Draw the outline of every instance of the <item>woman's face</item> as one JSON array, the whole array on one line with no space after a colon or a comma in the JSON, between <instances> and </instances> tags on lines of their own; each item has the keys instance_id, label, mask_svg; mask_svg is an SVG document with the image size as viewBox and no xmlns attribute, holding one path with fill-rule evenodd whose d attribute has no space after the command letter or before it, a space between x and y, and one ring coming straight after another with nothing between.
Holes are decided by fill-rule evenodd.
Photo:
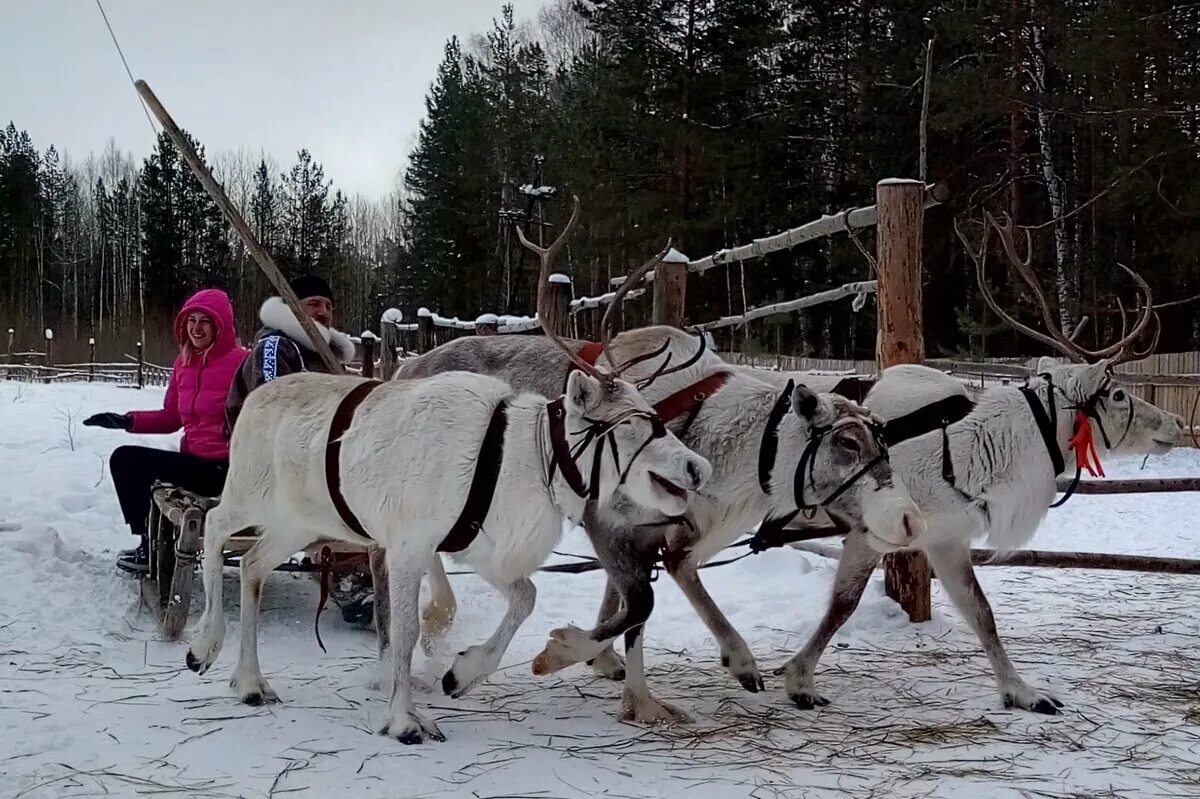
<instances>
[{"instance_id":1,"label":"woman's face","mask_svg":"<svg viewBox=\"0 0 1200 799\"><path fill-rule=\"evenodd\" d=\"M214 324L210 317L200 312L191 312L187 318L187 334L189 341L194 348L200 351L208 349L214 342L216 333Z\"/></svg>"}]
</instances>

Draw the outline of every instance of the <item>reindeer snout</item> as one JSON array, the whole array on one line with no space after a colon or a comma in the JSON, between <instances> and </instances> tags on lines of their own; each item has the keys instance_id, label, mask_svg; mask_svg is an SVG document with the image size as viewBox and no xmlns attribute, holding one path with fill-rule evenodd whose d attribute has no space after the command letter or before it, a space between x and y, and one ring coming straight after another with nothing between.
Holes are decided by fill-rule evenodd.
<instances>
[{"instance_id":1,"label":"reindeer snout","mask_svg":"<svg viewBox=\"0 0 1200 799\"><path fill-rule=\"evenodd\" d=\"M689 490L696 491L703 487L707 482L711 476L712 469L708 461L697 457L688 458L686 465L686 473L690 481Z\"/></svg>"}]
</instances>

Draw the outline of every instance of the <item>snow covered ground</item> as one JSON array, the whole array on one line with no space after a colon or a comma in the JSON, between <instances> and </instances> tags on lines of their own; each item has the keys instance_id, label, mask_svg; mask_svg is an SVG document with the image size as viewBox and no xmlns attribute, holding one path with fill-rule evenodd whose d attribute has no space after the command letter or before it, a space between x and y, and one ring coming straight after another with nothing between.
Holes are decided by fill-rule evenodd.
<instances>
[{"instance_id":1,"label":"snow covered ground","mask_svg":"<svg viewBox=\"0 0 1200 799\"><path fill-rule=\"evenodd\" d=\"M818 713L798 711L770 672L803 643L823 608L835 564L819 556L790 550L759 555L703 573L711 591L752 646L766 675L767 693L748 695L717 665L714 642L668 579L657 583L658 604L648 630L650 678L659 695L693 712L691 726L646 730L614 719L619 687L578 666L547 679L533 677L528 664L552 627L568 622L590 625L602 588L600 575L536 575L540 599L497 673L468 698L455 701L429 690L417 694L450 739L444 744L408 748L373 733L383 721L385 699L370 687L375 649L372 633L345 626L335 608L321 620L328 655L320 651L311 633L317 593L312 577L276 574L264 595L262 664L285 704L256 710L236 703L226 684L236 656L236 590L227 590L231 645L204 679L184 668L185 643L161 643L134 582L116 574L115 551L130 545L106 469L111 449L139 437L79 425L92 412L156 406L162 391L81 385L0 384L0 750L0 797L175 795L197 797L341 796L352 797L660 797L689 789L695 797L929 796L934 797L1175 797L1200 795L1200 583L1193 577L999 568L980 570L1010 652L1027 678L1050 686L1067 705L1064 716L1048 718L1002 709L977 642L939 593L932 623L910 626L875 579L859 611L830 648L817 679L833 704ZM1052 515L1035 542L1037 548L1197 556L1199 496L1077 497ZM499 597L472 576L454 576L460 612L442 653L418 663L418 674L433 685L458 650L485 637L502 613ZM1147 465L1131 460L1106 463L1112 477L1200 475L1200 452L1186 448ZM562 552L588 552L583 536L573 532L559 546ZM174 437L140 437L143 444L174 447Z\"/></svg>"}]
</instances>

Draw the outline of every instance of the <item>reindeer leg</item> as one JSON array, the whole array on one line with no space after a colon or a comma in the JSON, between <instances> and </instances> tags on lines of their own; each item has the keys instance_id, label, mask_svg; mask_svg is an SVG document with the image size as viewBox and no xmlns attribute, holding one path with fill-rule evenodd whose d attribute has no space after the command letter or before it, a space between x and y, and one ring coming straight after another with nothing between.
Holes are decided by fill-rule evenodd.
<instances>
[{"instance_id":1,"label":"reindeer leg","mask_svg":"<svg viewBox=\"0 0 1200 799\"><path fill-rule=\"evenodd\" d=\"M451 669L443 676L442 685L444 693L456 698L463 695L495 670L521 624L529 617L535 605L536 589L532 581L525 576L514 581L503 589L508 599L507 611L492 636L482 645L473 646L458 654Z\"/></svg>"},{"instance_id":2,"label":"reindeer leg","mask_svg":"<svg viewBox=\"0 0 1200 799\"><path fill-rule=\"evenodd\" d=\"M418 712L412 699L411 670L412 655L419 635L419 602L420 582L432 554L418 553L401 541L396 541L386 550L389 576L389 593L392 604L390 619L391 664L393 671L389 709L389 719L379 733L395 738L405 744L419 744L427 740L444 741L445 737L435 723Z\"/></svg>"},{"instance_id":3,"label":"reindeer leg","mask_svg":"<svg viewBox=\"0 0 1200 799\"><path fill-rule=\"evenodd\" d=\"M830 603L824 616L804 648L780 669L785 675L785 686L788 697L801 709L809 710L826 705L830 702L818 693L815 686L815 671L820 657L837 631L853 614L869 581L869 577L880 559L880 555L871 548L862 532L855 530L846 536L835 579Z\"/></svg>"},{"instance_id":4,"label":"reindeer leg","mask_svg":"<svg viewBox=\"0 0 1200 799\"><path fill-rule=\"evenodd\" d=\"M721 662L746 690L754 693L766 689L752 653L743 638L733 627L699 580L696 564L688 556L679 559L667 558L667 571L679 586L705 624L716 638L720 646Z\"/></svg>"},{"instance_id":5,"label":"reindeer leg","mask_svg":"<svg viewBox=\"0 0 1200 799\"><path fill-rule=\"evenodd\" d=\"M946 541L926 550L933 569L956 607L978 637L991 664L1005 708L1015 707L1042 714L1055 715L1063 705L1057 698L1026 683L1019 675L1001 643L991 608L976 578L970 559L969 543L963 541Z\"/></svg>"},{"instance_id":6,"label":"reindeer leg","mask_svg":"<svg viewBox=\"0 0 1200 799\"><path fill-rule=\"evenodd\" d=\"M373 620L377 637L378 662L376 675L369 682L370 688L383 691L390 696L392 691L391 680L394 675L394 668L390 660L390 621L391 615L390 582L385 550L380 546L370 546L368 550L368 559L374 593L374 615Z\"/></svg>"},{"instance_id":7,"label":"reindeer leg","mask_svg":"<svg viewBox=\"0 0 1200 799\"><path fill-rule=\"evenodd\" d=\"M625 680L626 675L625 664L610 642L609 646L596 657L588 662L596 674L602 677L617 681ZM597 627L617 614L621 608L621 596L610 576L606 581L605 594L597 618Z\"/></svg>"},{"instance_id":8,"label":"reindeer leg","mask_svg":"<svg viewBox=\"0 0 1200 799\"><path fill-rule=\"evenodd\" d=\"M668 703L656 699L650 692L646 683L644 665L644 624L629 629L625 634L625 645L627 673L620 710L620 719L645 724L663 724L690 723L691 719L687 713Z\"/></svg>"},{"instance_id":9,"label":"reindeer leg","mask_svg":"<svg viewBox=\"0 0 1200 799\"><path fill-rule=\"evenodd\" d=\"M621 530L602 537L594 537L597 556L609 577L613 589L620 599L620 609L612 616L603 619L589 632L572 625L552 630L546 648L533 660L533 672L538 675L550 673L576 663L594 660L611 648L612 640L631 628L645 623L653 609L654 597L650 576L654 561L653 551L647 548L626 531Z\"/></svg>"},{"instance_id":10,"label":"reindeer leg","mask_svg":"<svg viewBox=\"0 0 1200 799\"><path fill-rule=\"evenodd\" d=\"M250 525L251 521L235 511L232 502L218 505L207 514L205 522L203 569L203 579L205 592L205 607L185 659L188 668L203 675L215 662L223 646L225 627L223 593L224 546L234 533Z\"/></svg>"},{"instance_id":11,"label":"reindeer leg","mask_svg":"<svg viewBox=\"0 0 1200 799\"><path fill-rule=\"evenodd\" d=\"M453 622L456 612L456 599L442 560L440 555L435 554L431 561L427 574L430 591L430 599L422 613L421 647L427 656L431 656Z\"/></svg>"},{"instance_id":12,"label":"reindeer leg","mask_svg":"<svg viewBox=\"0 0 1200 799\"><path fill-rule=\"evenodd\" d=\"M243 703L254 706L279 701L279 697L269 685L261 670L258 658L257 641L257 628L263 584L272 571L290 555L315 540L317 536L298 536L289 532L277 532L273 529L264 529L260 538L241 558L241 648L238 662L230 683Z\"/></svg>"}]
</instances>

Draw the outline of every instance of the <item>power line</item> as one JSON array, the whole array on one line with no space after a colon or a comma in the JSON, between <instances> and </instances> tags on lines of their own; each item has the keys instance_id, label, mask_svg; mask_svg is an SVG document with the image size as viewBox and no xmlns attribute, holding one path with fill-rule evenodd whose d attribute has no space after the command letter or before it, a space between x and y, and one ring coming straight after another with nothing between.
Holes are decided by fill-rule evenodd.
<instances>
[{"instance_id":1,"label":"power line","mask_svg":"<svg viewBox=\"0 0 1200 799\"><path fill-rule=\"evenodd\" d=\"M101 4L100 0L96 0L97 6L101 14L129 78L131 84L135 89L136 94L136 82L133 76L126 59L107 16ZM155 139L158 137L158 131L154 124L144 100L138 92L138 96Z\"/></svg>"}]
</instances>

